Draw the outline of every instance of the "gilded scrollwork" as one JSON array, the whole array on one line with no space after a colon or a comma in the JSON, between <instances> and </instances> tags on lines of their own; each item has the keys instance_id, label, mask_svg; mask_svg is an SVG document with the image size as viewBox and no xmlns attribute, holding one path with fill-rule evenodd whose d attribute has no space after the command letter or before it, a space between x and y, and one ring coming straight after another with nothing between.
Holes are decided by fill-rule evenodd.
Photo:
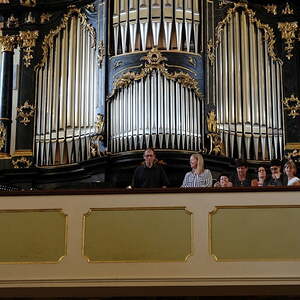
<instances>
[{"instance_id":1,"label":"gilded scrollwork","mask_svg":"<svg viewBox=\"0 0 300 300\"><path fill-rule=\"evenodd\" d=\"M20 0L20 4L23 6L30 7L35 7L37 3L37 0Z\"/></svg>"},{"instance_id":2,"label":"gilded scrollwork","mask_svg":"<svg viewBox=\"0 0 300 300\"><path fill-rule=\"evenodd\" d=\"M268 46L268 52L269 56L273 58L275 60L279 60L274 52L275 36L273 29L268 25L267 24L263 24L260 20L256 18L255 13L253 10L249 9L247 3L242 3L238 2L240 3L234 3L234 7L229 8L227 12L226 17L217 25L216 30L215 37L216 35L215 41L216 42L210 45L211 49L210 52L213 53L215 48L217 48L220 43L221 39L221 34L226 24L230 23L232 19L233 14L239 9L243 9L245 13L248 17L250 22L256 25L259 29L263 30L264 34L264 37L267 42ZM214 61L211 57L210 60L211 62L215 62Z\"/></svg>"},{"instance_id":3,"label":"gilded scrollwork","mask_svg":"<svg viewBox=\"0 0 300 300\"><path fill-rule=\"evenodd\" d=\"M34 115L36 109L34 105L28 103L28 101L26 101L22 106L17 108L17 118L20 119L20 123L24 124L25 126L29 124L31 122L30 117L31 119Z\"/></svg>"},{"instance_id":4,"label":"gilded scrollwork","mask_svg":"<svg viewBox=\"0 0 300 300\"><path fill-rule=\"evenodd\" d=\"M25 157L22 157L14 159L12 161L13 168L18 169L30 168L32 166L32 162L29 158Z\"/></svg>"},{"instance_id":5,"label":"gilded scrollwork","mask_svg":"<svg viewBox=\"0 0 300 300\"><path fill-rule=\"evenodd\" d=\"M99 40L98 49L98 54L97 58L98 60L98 64L101 69L102 65L102 64L104 60L105 56L105 49L104 42L102 39L100 42Z\"/></svg>"},{"instance_id":6,"label":"gilded scrollwork","mask_svg":"<svg viewBox=\"0 0 300 300\"><path fill-rule=\"evenodd\" d=\"M6 23L7 28L15 28L19 27L19 19L15 17L13 16L15 15L11 15L8 19Z\"/></svg>"},{"instance_id":7,"label":"gilded scrollwork","mask_svg":"<svg viewBox=\"0 0 300 300\"><path fill-rule=\"evenodd\" d=\"M52 16L52 14L48 13L43 13L42 15L41 13L40 19L40 23L43 24L44 24L50 21L50 19Z\"/></svg>"},{"instance_id":8,"label":"gilded scrollwork","mask_svg":"<svg viewBox=\"0 0 300 300\"><path fill-rule=\"evenodd\" d=\"M96 48L96 33L95 29L92 25L88 23L88 19L86 15L78 8L74 6L70 6L68 11L63 17L61 22L59 26L52 30L50 32L44 39L42 45L43 57L41 61L36 67L36 68L43 67L46 63L49 51L49 49L53 47L54 39L59 33L60 31L64 30L67 26L69 19L76 15L80 18L81 24L89 33L91 37L92 43L93 41L92 48Z\"/></svg>"},{"instance_id":9,"label":"gilded scrollwork","mask_svg":"<svg viewBox=\"0 0 300 300\"><path fill-rule=\"evenodd\" d=\"M294 21L296 22L286 22L278 23L278 27L281 32L282 39L285 40L285 51L287 52L286 57L290 60L292 56L293 56L292 51L294 48L294 44L296 37L296 32L298 29L298 22Z\"/></svg>"},{"instance_id":10,"label":"gilded scrollwork","mask_svg":"<svg viewBox=\"0 0 300 300\"><path fill-rule=\"evenodd\" d=\"M24 52L23 61L24 59L24 64L27 68L31 65L31 61L33 58L33 54L32 56L33 50L32 48L35 47L36 43L36 39L38 38L39 32L37 31L21 31L19 35L20 45Z\"/></svg>"},{"instance_id":11,"label":"gilded scrollwork","mask_svg":"<svg viewBox=\"0 0 300 300\"><path fill-rule=\"evenodd\" d=\"M4 147L6 142L7 130L3 122L0 121L0 152Z\"/></svg>"},{"instance_id":12,"label":"gilded scrollwork","mask_svg":"<svg viewBox=\"0 0 300 300\"><path fill-rule=\"evenodd\" d=\"M104 115L100 114L97 115L96 124L96 129L98 134L103 135L104 133L104 127L105 123L104 119Z\"/></svg>"},{"instance_id":13,"label":"gilded scrollwork","mask_svg":"<svg viewBox=\"0 0 300 300\"><path fill-rule=\"evenodd\" d=\"M214 53L214 49L215 49L214 43L212 39L210 39L207 45L208 57L209 60L211 65L213 65L215 62L215 58L216 58Z\"/></svg>"},{"instance_id":14,"label":"gilded scrollwork","mask_svg":"<svg viewBox=\"0 0 300 300\"><path fill-rule=\"evenodd\" d=\"M18 42L18 37L14 35L10 35L12 36L0 36L0 40L1 50L3 52L13 52L15 47L17 46Z\"/></svg>"},{"instance_id":15,"label":"gilded scrollwork","mask_svg":"<svg viewBox=\"0 0 300 300\"><path fill-rule=\"evenodd\" d=\"M290 8L290 6L288 2L287 2L285 7L282 11L282 14L285 15L289 15L294 14L294 10Z\"/></svg>"},{"instance_id":16,"label":"gilded scrollwork","mask_svg":"<svg viewBox=\"0 0 300 300\"><path fill-rule=\"evenodd\" d=\"M122 89L127 87L134 81L138 81L144 78L150 74L155 70L159 71L163 76L170 80L177 81L185 87L189 88L195 91L195 94L199 97L201 97L201 93L198 86L198 82L190 75L188 73L180 72L169 73L168 69L166 68L165 61L167 61L167 58L163 56L161 52L157 48L153 48L147 53L148 54L140 59L145 62L143 69L142 67L141 73L129 72L125 73L121 76L115 80L113 93L109 96L112 97L117 90Z\"/></svg>"},{"instance_id":17,"label":"gilded scrollwork","mask_svg":"<svg viewBox=\"0 0 300 300\"><path fill-rule=\"evenodd\" d=\"M277 5L273 4L269 4L263 7L267 10L268 13L275 15L277 15Z\"/></svg>"},{"instance_id":18,"label":"gilded scrollwork","mask_svg":"<svg viewBox=\"0 0 300 300\"><path fill-rule=\"evenodd\" d=\"M299 99L293 95L289 96L291 97L285 97L282 101L283 104L286 111L287 109L288 113L288 116L292 117L293 119L298 116L300 115L300 99Z\"/></svg>"},{"instance_id":19,"label":"gilded scrollwork","mask_svg":"<svg viewBox=\"0 0 300 300\"><path fill-rule=\"evenodd\" d=\"M217 124L216 115L215 111L212 111L208 113L207 122L208 131L211 132L217 132Z\"/></svg>"}]
</instances>

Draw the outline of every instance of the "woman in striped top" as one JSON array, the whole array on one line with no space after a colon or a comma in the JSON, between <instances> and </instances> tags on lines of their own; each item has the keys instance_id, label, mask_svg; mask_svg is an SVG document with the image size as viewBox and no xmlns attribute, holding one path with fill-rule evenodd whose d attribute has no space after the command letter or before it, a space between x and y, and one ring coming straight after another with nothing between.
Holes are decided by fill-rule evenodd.
<instances>
[{"instance_id":1,"label":"woman in striped top","mask_svg":"<svg viewBox=\"0 0 300 300\"><path fill-rule=\"evenodd\" d=\"M212 185L212 176L210 170L206 169L204 169L204 162L203 158L201 154L192 154L190 158L190 165L192 169L192 171L188 172L185 176L181 187L211 187Z\"/></svg>"}]
</instances>

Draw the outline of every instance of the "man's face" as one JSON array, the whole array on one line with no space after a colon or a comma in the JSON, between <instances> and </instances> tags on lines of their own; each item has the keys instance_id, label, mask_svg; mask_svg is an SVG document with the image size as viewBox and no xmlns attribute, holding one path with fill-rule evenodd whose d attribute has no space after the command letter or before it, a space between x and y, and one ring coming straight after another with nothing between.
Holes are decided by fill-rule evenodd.
<instances>
[{"instance_id":1,"label":"man's face","mask_svg":"<svg viewBox=\"0 0 300 300\"><path fill-rule=\"evenodd\" d=\"M246 177L248 169L246 166L240 166L235 169L237 169L237 173L239 177L244 177L242 178Z\"/></svg>"},{"instance_id":2,"label":"man's face","mask_svg":"<svg viewBox=\"0 0 300 300\"><path fill-rule=\"evenodd\" d=\"M280 166L271 166L270 168L272 175L273 178L279 178L281 174L281 170Z\"/></svg>"},{"instance_id":3,"label":"man's face","mask_svg":"<svg viewBox=\"0 0 300 300\"><path fill-rule=\"evenodd\" d=\"M152 167L153 163L155 159L155 155L153 151L151 150L146 150L144 154L144 157L145 163L147 167Z\"/></svg>"}]
</instances>

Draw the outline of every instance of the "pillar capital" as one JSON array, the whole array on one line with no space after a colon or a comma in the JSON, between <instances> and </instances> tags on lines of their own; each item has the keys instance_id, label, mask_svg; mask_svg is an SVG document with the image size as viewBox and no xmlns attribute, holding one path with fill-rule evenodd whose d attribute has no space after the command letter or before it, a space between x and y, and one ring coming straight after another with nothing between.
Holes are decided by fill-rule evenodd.
<instances>
[{"instance_id":1,"label":"pillar capital","mask_svg":"<svg viewBox=\"0 0 300 300\"><path fill-rule=\"evenodd\" d=\"M14 35L9 36L9 35L5 36L0 36L0 50L3 52L13 52L18 42L18 37Z\"/></svg>"}]
</instances>

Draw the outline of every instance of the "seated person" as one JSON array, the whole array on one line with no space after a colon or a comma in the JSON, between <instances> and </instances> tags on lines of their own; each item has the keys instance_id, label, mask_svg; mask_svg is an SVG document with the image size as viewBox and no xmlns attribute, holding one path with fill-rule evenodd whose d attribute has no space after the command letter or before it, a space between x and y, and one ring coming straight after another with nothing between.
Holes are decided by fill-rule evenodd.
<instances>
[{"instance_id":1,"label":"seated person","mask_svg":"<svg viewBox=\"0 0 300 300\"><path fill-rule=\"evenodd\" d=\"M165 172L161 165L159 165L156 156L154 149L149 148L144 151L144 162L142 166L137 167L134 173L132 181L132 187L139 188L164 188L169 185L169 181Z\"/></svg>"},{"instance_id":2,"label":"seated person","mask_svg":"<svg viewBox=\"0 0 300 300\"><path fill-rule=\"evenodd\" d=\"M222 173L219 177L217 182L214 185L214 187L232 187L232 182L230 182L230 178L228 174Z\"/></svg>"},{"instance_id":3,"label":"seated person","mask_svg":"<svg viewBox=\"0 0 300 300\"><path fill-rule=\"evenodd\" d=\"M281 161L278 159L275 159L271 160L270 168L271 172L271 176L270 178L266 180L266 185L269 186L286 186L288 182L288 180L287 176L281 173Z\"/></svg>"},{"instance_id":4,"label":"seated person","mask_svg":"<svg viewBox=\"0 0 300 300\"><path fill-rule=\"evenodd\" d=\"M181 187L211 187L212 185L212 176L210 170L206 169L204 169L204 163L203 156L200 154L192 154L190 158L190 165L192 169L190 172L186 173Z\"/></svg>"},{"instance_id":5,"label":"seated person","mask_svg":"<svg viewBox=\"0 0 300 300\"><path fill-rule=\"evenodd\" d=\"M268 178L266 168L264 165L260 165L257 169L257 178L251 180L251 186L265 186Z\"/></svg>"},{"instance_id":6,"label":"seated person","mask_svg":"<svg viewBox=\"0 0 300 300\"><path fill-rule=\"evenodd\" d=\"M284 172L287 176L288 178L288 182L287 184L288 186L295 185L299 186L300 184L300 179L294 175L298 174L297 173L297 169L295 163L291 160L290 160L286 162L284 166Z\"/></svg>"},{"instance_id":7,"label":"seated person","mask_svg":"<svg viewBox=\"0 0 300 300\"><path fill-rule=\"evenodd\" d=\"M247 187L251 186L251 182L252 178L248 175L248 163L244 160L238 159L235 161L236 173L236 174L232 176L230 181L231 181L233 186L236 187Z\"/></svg>"}]
</instances>

